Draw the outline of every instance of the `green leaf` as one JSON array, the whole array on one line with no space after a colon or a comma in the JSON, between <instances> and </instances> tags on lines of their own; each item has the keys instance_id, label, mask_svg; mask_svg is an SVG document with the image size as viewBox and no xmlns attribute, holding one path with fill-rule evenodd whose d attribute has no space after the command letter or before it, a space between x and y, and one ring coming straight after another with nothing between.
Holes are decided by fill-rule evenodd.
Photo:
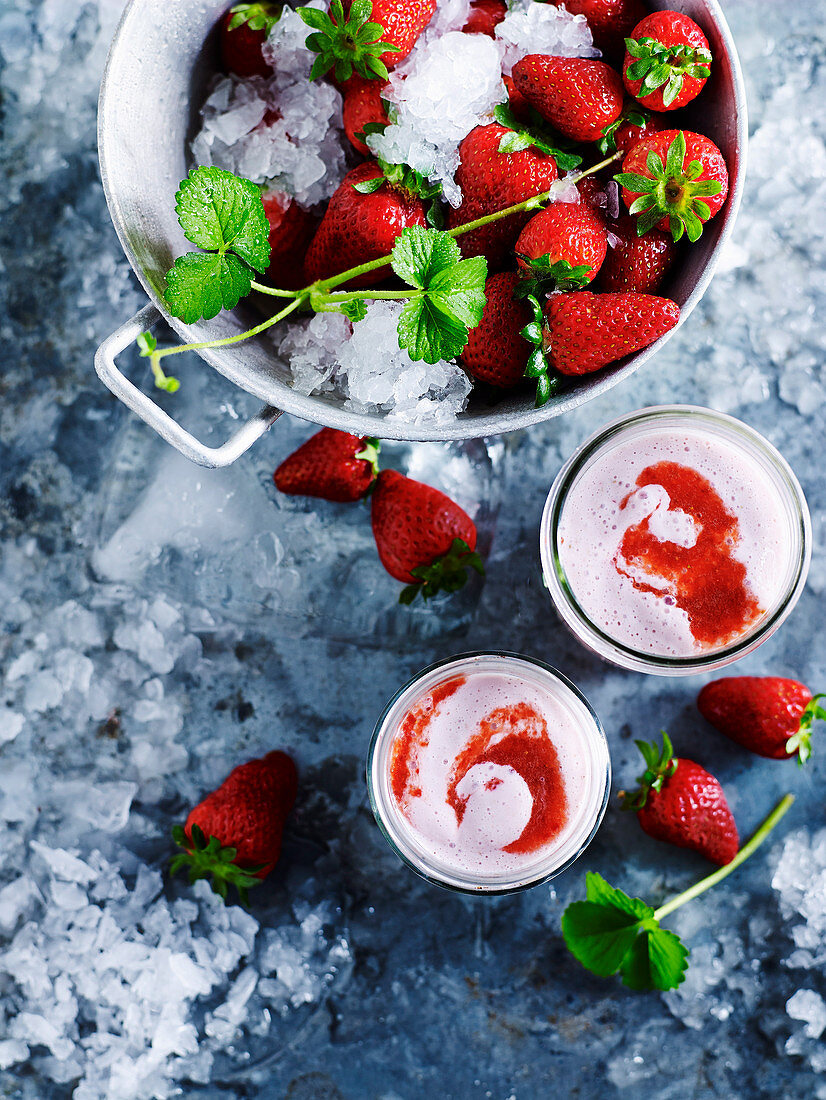
<instances>
[{"instance_id":1,"label":"green leaf","mask_svg":"<svg viewBox=\"0 0 826 1100\"><path fill-rule=\"evenodd\" d=\"M618 971L637 936L642 923L638 918L614 906L587 901L579 901L570 904L563 913L562 922L563 937L569 950L586 969L601 977L611 976Z\"/></svg>"},{"instance_id":2,"label":"green leaf","mask_svg":"<svg viewBox=\"0 0 826 1100\"><path fill-rule=\"evenodd\" d=\"M202 318L208 320L214 317L223 309L233 309L240 299L250 292L252 280L251 269L233 254L189 253L178 258L167 276L167 288L163 296L172 314L190 325Z\"/></svg>"},{"instance_id":3,"label":"green leaf","mask_svg":"<svg viewBox=\"0 0 826 1100\"><path fill-rule=\"evenodd\" d=\"M689 952L675 933L657 926L640 932L625 957L620 968L624 985L637 991L658 990L664 991L675 988L684 981L687 968Z\"/></svg>"},{"instance_id":4,"label":"green leaf","mask_svg":"<svg viewBox=\"0 0 826 1100\"><path fill-rule=\"evenodd\" d=\"M417 579L417 584L407 586L400 595L399 602L403 604L411 604L420 593L425 601L442 592L452 593L464 587L468 579L468 569L472 569L482 576L485 576L485 566L479 554L471 550L468 544L461 538L455 538L447 552L427 565L411 570L411 575Z\"/></svg>"},{"instance_id":5,"label":"green leaf","mask_svg":"<svg viewBox=\"0 0 826 1100\"><path fill-rule=\"evenodd\" d=\"M355 299L341 304L340 312L352 322L357 323L365 319L367 315L367 305L364 299Z\"/></svg>"},{"instance_id":6,"label":"green leaf","mask_svg":"<svg viewBox=\"0 0 826 1100\"><path fill-rule=\"evenodd\" d=\"M137 338L136 342L139 349L141 357L150 357L157 350L157 340L151 332L147 331L140 334Z\"/></svg>"},{"instance_id":7,"label":"green leaf","mask_svg":"<svg viewBox=\"0 0 826 1100\"><path fill-rule=\"evenodd\" d=\"M629 191L636 193L646 193L654 190L655 181L647 177L634 173L627 173L623 172L615 175L614 180Z\"/></svg>"},{"instance_id":8,"label":"green leaf","mask_svg":"<svg viewBox=\"0 0 826 1100\"><path fill-rule=\"evenodd\" d=\"M470 328L474 328L481 322L486 302L485 287L487 276L487 260L481 256L474 256L436 272L428 283L429 296L433 303L439 310Z\"/></svg>"},{"instance_id":9,"label":"green leaf","mask_svg":"<svg viewBox=\"0 0 826 1100\"><path fill-rule=\"evenodd\" d=\"M181 185L176 197L176 210L180 224L188 240L200 248L220 252L233 251L259 273L266 273L270 260L269 226L263 204L260 188L250 181L214 167L194 169Z\"/></svg>"},{"instance_id":10,"label":"green leaf","mask_svg":"<svg viewBox=\"0 0 826 1100\"><path fill-rule=\"evenodd\" d=\"M498 151L503 154L512 154L530 148L535 144L533 139L528 135L521 133L510 132L502 136L498 147Z\"/></svg>"},{"instance_id":11,"label":"green leaf","mask_svg":"<svg viewBox=\"0 0 826 1100\"><path fill-rule=\"evenodd\" d=\"M640 899L632 897L612 886L599 873L589 871L586 875L586 897L589 901L614 907L639 920L643 920L653 917L655 911Z\"/></svg>"},{"instance_id":12,"label":"green leaf","mask_svg":"<svg viewBox=\"0 0 826 1100\"><path fill-rule=\"evenodd\" d=\"M405 306L398 323L399 346L407 351L411 359L430 363L457 358L467 343L468 327L435 307L426 296L412 300Z\"/></svg>"},{"instance_id":13,"label":"green leaf","mask_svg":"<svg viewBox=\"0 0 826 1100\"><path fill-rule=\"evenodd\" d=\"M424 289L439 272L458 263L461 258L461 252L455 241L449 234L436 230L416 226L405 229L397 240L392 253L392 268L397 275L411 286Z\"/></svg>"}]
</instances>

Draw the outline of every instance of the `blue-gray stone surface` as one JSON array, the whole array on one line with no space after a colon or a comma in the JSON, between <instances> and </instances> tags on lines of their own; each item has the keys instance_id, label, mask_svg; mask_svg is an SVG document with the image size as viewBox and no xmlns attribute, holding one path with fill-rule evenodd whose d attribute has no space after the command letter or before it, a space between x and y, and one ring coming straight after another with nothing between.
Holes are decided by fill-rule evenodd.
<instances>
[{"instance_id":1,"label":"blue-gray stone surface","mask_svg":"<svg viewBox=\"0 0 826 1100\"><path fill-rule=\"evenodd\" d=\"M809 769L754 758L705 727L693 705L703 678L669 681L616 671L584 651L558 624L540 585L537 534L545 494L564 457L601 422L644 405L677 402L707 405L740 416L770 438L794 466L811 504L816 542L809 585L788 623L737 671L788 674L823 688L826 650L821 598L826 584L826 479L823 466L826 155L826 1L730 0L724 5L741 52L750 102L752 143L747 189L733 243L701 306L658 357L621 387L566 418L487 446L393 448L389 459L466 495L493 541L485 587L409 620L393 606L396 588L377 571L364 510L278 500L269 475L310 428L284 420L232 470L211 473L188 466L115 402L96 380L91 362L96 344L143 302L108 219L95 160L95 92L121 0L0 0L2 146L0 319L0 1089L27 1098L258 1097L276 1100L362 1100L592 1098L825 1097L826 847L822 745ZM362 779L373 724L388 697L423 665L452 653L475 648L517 650L548 660L577 683L602 717L612 748L617 791L639 773L633 740L668 727L678 749L714 770L727 792L742 835L748 835L787 789L798 801L771 841L735 877L670 920L693 950L688 981L675 994L636 994L581 970L562 945L558 918L567 901L584 895L584 870L596 869L627 891L657 902L707 873L702 859L648 839L613 800L602 829L584 859L553 883L511 898L468 900L427 885L399 864L373 824ZM172 824L237 762L277 746L293 753L302 783L279 869L254 893L251 914L221 907L205 889L162 878ZM182 369L183 389L168 405L214 442L255 406L194 360Z\"/></svg>"}]
</instances>

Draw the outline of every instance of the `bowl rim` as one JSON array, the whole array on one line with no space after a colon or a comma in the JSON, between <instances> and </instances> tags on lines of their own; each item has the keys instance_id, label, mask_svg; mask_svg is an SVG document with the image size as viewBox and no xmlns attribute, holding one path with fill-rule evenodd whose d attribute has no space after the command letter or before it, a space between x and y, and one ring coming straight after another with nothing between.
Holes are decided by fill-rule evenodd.
<instances>
[{"instance_id":1,"label":"bowl rim","mask_svg":"<svg viewBox=\"0 0 826 1100\"><path fill-rule=\"evenodd\" d=\"M735 166L729 180L729 190L716 243L706 265L681 308L677 325L648 347L590 377L571 392L560 396L541 408L492 410L468 416L463 413L448 423L413 423L374 413L364 413L331 404L323 395L302 395L278 379L265 386L221 355L221 349L204 349L197 354L236 386L278 409L311 422L349 432L395 440L423 442L460 440L505 434L542 423L571 411L612 389L656 354L690 316L708 287L733 228L741 203L747 164L748 140L748 114L744 79L735 42L718 0L700 0L719 34L730 68L734 99ZM98 108L98 144L101 178L109 212L124 252L138 280L165 321L185 344L213 338L213 334L204 335L203 322L191 327L171 316L131 245L110 168L115 152L106 108L116 86L114 75L120 48L132 19L140 19L139 0L128 0L109 50L100 90Z\"/></svg>"}]
</instances>

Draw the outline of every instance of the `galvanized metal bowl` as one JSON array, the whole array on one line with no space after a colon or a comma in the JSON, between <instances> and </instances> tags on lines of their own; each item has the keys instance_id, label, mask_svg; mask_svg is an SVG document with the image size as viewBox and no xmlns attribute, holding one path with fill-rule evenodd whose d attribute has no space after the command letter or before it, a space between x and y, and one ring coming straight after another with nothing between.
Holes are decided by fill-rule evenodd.
<instances>
[{"instance_id":1,"label":"galvanized metal bowl","mask_svg":"<svg viewBox=\"0 0 826 1100\"><path fill-rule=\"evenodd\" d=\"M176 257L189 249L174 213L176 189L188 170L188 142L197 128L197 113L215 65L215 27L229 0L130 0L112 45L99 99L99 144L102 178L111 215L126 255L153 303L120 328L98 350L95 369L108 387L161 435L194 461L212 467L233 462L285 411L311 421L363 435L425 441L470 438L513 431L558 416L615 386L658 350L670 333L643 351L581 381L571 391L552 398L545 407L535 410L530 394L508 397L493 408L472 401L468 410L449 425L412 425L378 414L362 414L346 409L340 397L328 394L306 397L293 391L288 364L279 362L266 338L200 353L205 360L228 379L266 403L261 412L221 448L210 448L197 441L119 371L114 359L139 333L164 317L184 342L208 341L240 333L259 320L248 304L190 327L169 316L163 303L164 276ZM679 9L697 21L708 38L716 60L711 80L686 124L709 136L721 148L729 169L731 185L726 207L708 224L699 243L687 250L666 292L680 304L682 325L703 295L736 216L744 181L747 134L745 93L737 53L717 0L670 0L651 7Z\"/></svg>"}]
</instances>

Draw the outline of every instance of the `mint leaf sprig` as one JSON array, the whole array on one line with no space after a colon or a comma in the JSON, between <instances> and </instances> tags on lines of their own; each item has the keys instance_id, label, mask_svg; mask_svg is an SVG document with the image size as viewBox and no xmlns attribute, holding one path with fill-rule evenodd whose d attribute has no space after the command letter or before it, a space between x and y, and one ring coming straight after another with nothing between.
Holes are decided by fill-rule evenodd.
<instances>
[{"instance_id":1,"label":"mint leaf sprig","mask_svg":"<svg viewBox=\"0 0 826 1100\"><path fill-rule=\"evenodd\" d=\"M599 874L589 871L586 876L586 900L573 902L565 910L562 917L563 937L568 948L581 964L595 975L607 978L619 972L625 985L636 991L675 989L684 979L689 963L689 951L676 934L660 926L660 922L671 913L719 883L746 861L764 842L794 802L794 795L786 794L730 863L720 868L656 909L612 886Z\"/></svg>"},{"instance_id":2,"label":"mint leaf sprig","mask_svg":"<svg viewBox=\"0 0 826 1100\"><path fill-rule=\"evenodd\" d=\"M469 330L480 322L485 302L485 257L462 260L454 239L516 214L540 209L554 197L554 187L515 204L446 231L416 227L403 231L392 252L295 291L274 288L258 282L252 275L267 268L270 256L269 229L259 187L248 181L216 168L197 168L182 183L177 198L179 221L189 241L208 251L178 258L167 276L168 284L164 297L172 315L189 324L214 317L221 308L232 309L249 291L286 300L281 310L250 329L233 336L160 348L151 333L141 333L137 341L141 355L149 359L157 387L173 393L179 384L165 375L160 362L168 356L230 346L264 333L300 309L342 313L356 324L365 318L367 300L409 300L399 322L399 342L413 358L430 363L457 356L467 342ZM411 289L398 291L337 291L343 284L390 266ZM573 182L599 171L620 158L618 153L573 176Z\"/></svg>"}]
</instances>

